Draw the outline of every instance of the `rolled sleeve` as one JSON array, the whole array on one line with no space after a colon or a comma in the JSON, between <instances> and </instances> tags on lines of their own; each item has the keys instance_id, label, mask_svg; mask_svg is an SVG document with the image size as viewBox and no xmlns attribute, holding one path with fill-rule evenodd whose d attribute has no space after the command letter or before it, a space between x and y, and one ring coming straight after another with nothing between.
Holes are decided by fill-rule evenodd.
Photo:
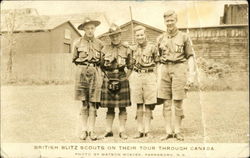
<instances>
[{"instance_id":1,"label":"rolled sleeve","mask_svg":"<svg viewBox=\"0 0 250 158\"><path fill-rule=\"evenodd\" d=\"M73 55L72 58L72 62L75 63L75 61L79 56L79 54L77 50L78 45L79 41L79 39L77 39L77 40L73 42L72 50L71 51Z\"/></svg>"}]
</instances>

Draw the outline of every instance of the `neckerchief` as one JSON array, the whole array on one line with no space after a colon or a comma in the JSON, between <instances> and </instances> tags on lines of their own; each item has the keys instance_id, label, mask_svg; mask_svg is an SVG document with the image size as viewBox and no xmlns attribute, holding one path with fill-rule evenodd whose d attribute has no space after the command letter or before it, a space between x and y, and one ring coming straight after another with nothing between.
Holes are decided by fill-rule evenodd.
<instances>
[{"instance_id":1,"label":"neckerchief","mask_svg":"<svg viewBox=\"0 0 250 158\"><path fill-rule=\"evenodd\" d=\"M177 35L178 33L178 29L176 26L174 29L170 31L170 30L167 29L166 33L169 39L170 38L171 38Z\"/></svg>"},{"instance_id":2,"label":"neckerchief","mask_svg":"<svg viewBox=\"0 0 250 158\"><path fill-rule=\"evenodd\" d=\"M93 49L94 36L92 37L87 37L85 34L83 38L87 41L88 41L88 46L87 44L88 50L88 54L89 52L88 57L88 61L91 61L92 57L93 59L95 55L94 47Z\"/></svg>"}]
</instances>

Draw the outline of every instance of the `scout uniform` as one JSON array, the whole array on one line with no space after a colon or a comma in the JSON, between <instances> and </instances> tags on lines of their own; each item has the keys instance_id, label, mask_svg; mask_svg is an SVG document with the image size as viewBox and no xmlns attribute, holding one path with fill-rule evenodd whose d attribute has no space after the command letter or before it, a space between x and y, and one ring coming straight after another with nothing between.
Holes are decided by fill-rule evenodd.
<instances>
[{"instance_id":1,"label":"scout uniform","mask_svg":"<svg viewBox=\"0 0 250 158\"><path fill-rule=\"evenodd\" d=\"M145 39L144 43L138 43L134 46L132 46L133 65L133 71L130 77L131 96L131 100L133 104L137 104L136 116L138 127L138 134L133 138L140 138L144 136L147 137L153 137L149 133L149 128L152 117L152 111L154 107L157 102L157 80L156 67L157 57L158 53L157 48L154 44L149 42ZM135 31L144 30L145 34L145 28L141 26L135 27ZM145 105L145 112L143 109L143 105Z\"/></svg>"},{"instance_id":2,"label":"scout uniform","mask_svg":"<svg viewBox=\"0 0 250 158\"><path fill-rule=\"evenodd\" d=\"M81 112L80 114L82 118L82 133L80 138L84 140L89 135L91 139L95 140L96 139L93 133L96 114L96 110L100 102L101 94L102 77L102 73L100 67L99 68L101 57L100 53L103 46L102 42L94 37L89 37L85 36L80 38L74 43L73 52L73 58L72 62L76 64L77 68L76 70L75 91L75 99L81 101L82 101ZM78 29L83 29L86 24L93 24L97 27L100 23L99 21L95 21L88 18L84 19L84 23L79 26ZM89 119L89 133L87 133L87 122Z\"/></svg>"},{"instance_id":3,"label":"scout uniform","mask_svg":"<svg viewBox=\"0 0 250 158\"><path fill-rule=\"evenodd\" d=\"M146 42L142 45L137 44L136 46L132 47L133 53L132 52L133 56L134 63L133 72L131 75L131 99L132 103L149 105L158 103L157 102L156 73L157 51L158 53L156 46L152 43L145 41Z\"/></svg>"},{"instance_id":4,"label":"scout uniform","mask_svg":"<svg viewBox=\"0 0 250 158\"><path fill-rule=\"evenodd\" d=\"M166 132L168 136L164 138L166 139L173 132L171 124L171 105L173 100L175 108L175 122L175 126L174 132L178 134L180 133L180 124L181 120L184 116L182 106L182 101L186 96L186 92L185 88L187 81L187 61L193 54L190 40L186 33L183 33L176 28L170 32L167 31L158 37L157 42L158 47L160 56L161 70L161 76L159 80L158 93L158 98L166 100L164 104L163 113L165 119L167 123L166 128ZM164 19L167 16L174 16L176 12L172 11L165 12Z\"/></svg>"},{"instance_id":5,"label":"scout uniform","mask_svg":"<svg viewBox=\"0 0 250 158\"><path fill-rule=\"evenodd\" d=\"M119 122L120 130L119 137L126 139L127 137L124 132L125 130L125 124L127 119L127 115L126 108L131 105L130 98L130 94L129 83L127 79L125 69L131 69L130 61L131 61L130 53L130 49L125 45L121 43L114 45L111 41L111 44L106 45L102 50L103 57L102 68L104 72L104 77L101 94L101 107L106 107L108 108L106 120L107 124L106 132L104 136L105 137L113 136L112 130L112 126L115 115L114 108L119 108L120 112L119 113ZM109 30L109 36L122 33L122 31L116 24L112 24Z\"/></svg>"}]
</instances>

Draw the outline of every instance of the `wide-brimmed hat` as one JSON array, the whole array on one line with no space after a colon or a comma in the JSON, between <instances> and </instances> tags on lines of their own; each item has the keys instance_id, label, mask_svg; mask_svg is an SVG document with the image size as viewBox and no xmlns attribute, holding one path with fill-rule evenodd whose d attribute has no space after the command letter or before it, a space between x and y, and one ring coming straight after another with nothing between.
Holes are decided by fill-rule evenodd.
<instances>
[{"instance_id":1,"label":"wide-brimmed hat","mask_svg":"<svg viewBox=\"0 0 250 158\"><path fill-rule=\"evenodd\" d=\"M84 30L83 29L86 24L94 24L96 26L100 25L101 22L96 20L93 20L88 17L87 16L84 20L84 22L78 26L79 31L80 30Z\"/></svg>"},{"instance_id":2,"label":"wide-brimmed hat","mask_svg":"<svg viewBox=\"0 0 250 158\"><path fill-rule=\"evenodd\" d=\"M111 24L108 32L104 34L106 35L104 36L108 36L120 33L128 30L123 30L117 25L113 23L114 24Z\"/></svg>"}]
</instances>

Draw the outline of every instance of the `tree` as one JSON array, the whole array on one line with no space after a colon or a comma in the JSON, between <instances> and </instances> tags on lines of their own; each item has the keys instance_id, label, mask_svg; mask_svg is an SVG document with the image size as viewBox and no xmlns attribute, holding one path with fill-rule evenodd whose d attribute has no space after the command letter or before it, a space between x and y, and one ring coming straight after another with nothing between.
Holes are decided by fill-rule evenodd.
<instances>
[{"instance_id":1,"label":"tree","mask_svg":"<svg viewBox=\"0 0 250 158\"><path fill-rule=\"evenodd\" d=\"M7 66L7 79L8 79L12 78L13 66L13 59L15 50L14 49L16 42L15 35L14 37L14 32L20 25L19 23L18 25L17 18L18 18L16 9L12 10L11 10L7 13L2 15L1 19L3 19L4 31L3 29L4 33L3 32L2 36L6 41L7 46L5 47L7 48L6 51L8 51L3 53L6 53L8 57Z\"/></svg>"},{"instance_id":2,"label":"tree","mask_svg":"<svg viewBox=\"0 0 250 158\"><path fill-rule=\"evenodd\" d=\"M16 33L20 30L24 23L29 26L40 25L38 26L43 25L43 21L42 20L35 9L14 9L10 10L2 10L1 13L1 35L5 45L4 55L5 53L7 56L7 68L6 79L12 79L13 77L13 69L14 57L17 50L15 48L17 42ZM38 16L38 21L37 19Z\"/></svg>"}]
</instances>

